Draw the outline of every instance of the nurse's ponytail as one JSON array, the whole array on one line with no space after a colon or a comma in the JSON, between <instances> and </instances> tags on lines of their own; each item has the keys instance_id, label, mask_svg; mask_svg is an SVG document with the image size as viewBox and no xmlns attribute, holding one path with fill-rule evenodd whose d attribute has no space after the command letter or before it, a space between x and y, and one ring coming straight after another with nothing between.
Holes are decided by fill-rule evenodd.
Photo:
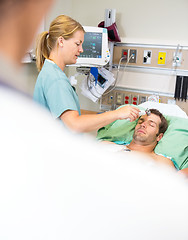
<instances>
[{"instance_id":1,"label":"nurse's ponytail","mask_svg":"<svg viewBox=\"0 0 188 240\"><path fill-rule=\"evenodd\" d=\"M45 59L48 59L49 58L50 50L47 43L47 39L49 34L47 31L42 33L38 36L36 47L36 63L38 71L40 71L44 63Z\"/></svg>"},{"instance_id":2,"label":"nurse's ponytail","mask_svg":"<svg viewBox=\"0 0 188 240\"><path fill-rule=\"evenodd\" d=\"M66 40L72 37L75 32L79 30L83 31L84 32L82 25L70 17L65 15L61 15L54 19L50 25L49 32L46 31L40 34L37 40L36 49L36 62L37 68L40 72L44 63L45 59L49 59L50 54L53 49L57 46L57 39L61 36Z\"/></svg>"}]
</instances>

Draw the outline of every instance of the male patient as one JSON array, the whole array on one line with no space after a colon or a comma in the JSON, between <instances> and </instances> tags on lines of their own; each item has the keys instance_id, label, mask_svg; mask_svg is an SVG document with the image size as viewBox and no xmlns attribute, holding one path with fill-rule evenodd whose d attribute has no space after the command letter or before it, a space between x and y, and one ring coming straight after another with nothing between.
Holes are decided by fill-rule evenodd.
<instances>
[{"instance_id":1,"label":"male patient","mask_svg":"<svg viewBox=\"0 0 188 240\"><path fill-rule=\"evenodd\" d=\"M157 161L168 165L174 167L174 163L168 158L161 155L157 155L154 151L154 149L159 141L160 141L168 127L168 124L164 116L156 109L150 109L151 114L149 115L145 114L140 117L136 126L133 134L133 138L130 144L126 144L124 148L125 151L129 151L132 150L141 152L147 154Z\"/></svg>"}]
</instances>

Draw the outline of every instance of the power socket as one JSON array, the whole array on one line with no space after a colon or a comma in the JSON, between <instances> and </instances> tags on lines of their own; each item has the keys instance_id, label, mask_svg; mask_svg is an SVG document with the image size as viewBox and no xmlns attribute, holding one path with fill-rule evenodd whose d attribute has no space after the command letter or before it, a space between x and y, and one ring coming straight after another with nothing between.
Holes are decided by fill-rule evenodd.
<instances>
[{"instance_id":1,"label":"power socket","mask_svg":"<svg viewBox=\"0 0 188 240\"><path fill-rule=\"evenodd\" d=\"M132 95L132 104L134 105L138 105L139 101L139 95Z\"/></svg>"},{"instance_id":2,"label":"power socket","mask_svg":"<svg viewBox=\"0 0 188 240\"><path fill-rule=\"evenodd\" d=\"M113 93L109 95L108 98L108 104L111 104L112 106L114 98L114 97Z\"/></svg>"},{"instance_id":3,"label":"power socket","mask_svg":"<svg viewBox=\"0 0 188 240\"><path fill-rule=\"evenodd\" d=\"M123 57L122 62L127 62L128 58L128 49L122 49L122 56L120 57Z\"/></svg>"},{"instance_id":4,"label":"power socket","mask_svg":"<svg viewBox=\"0 0 188 240\"><path fill-rule=\"evenodd\" d=\"M116 95L116 99L115 104L118 105L122 105L123 103L123 97L124 97L123 93L119 92L117 92Z\"/></svg>"},{"instance_id":5,"label":"power socket","mask_svg":"<svg viewBox=\"0 0 188 240\"><path fill-rule=\"evenodd\" d=\"M131 100L131 94L125 94L124 97L124 104L131 104L132 102L131 103L132 98Z\"/></svg>"},{"instance_id":6,"label":"power socket","mask_svg":"<svg viewBox=\"0 0 188 240\"><path fill-rule=\"evenodd\" d=\"M137 55L137 50L135 49L130 49L130 58L129 63L136 63Z\"/></svg>"}]
</instances>

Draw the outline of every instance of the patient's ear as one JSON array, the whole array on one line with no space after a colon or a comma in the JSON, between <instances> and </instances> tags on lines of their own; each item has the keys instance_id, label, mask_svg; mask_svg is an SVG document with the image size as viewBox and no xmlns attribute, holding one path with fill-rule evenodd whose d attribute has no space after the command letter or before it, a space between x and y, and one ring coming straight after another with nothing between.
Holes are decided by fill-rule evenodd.
<instances>
[{"instance_id":1,"label":"patient's ear","mask_svg":"<svg viewBox=\"0 0 188 240\"><path fill-rule=\"evenodd\" d=\"M162 133L160 133L157 137L157 142L159 142L162 138L164 134Z\"/></svg>"}]
</instances>

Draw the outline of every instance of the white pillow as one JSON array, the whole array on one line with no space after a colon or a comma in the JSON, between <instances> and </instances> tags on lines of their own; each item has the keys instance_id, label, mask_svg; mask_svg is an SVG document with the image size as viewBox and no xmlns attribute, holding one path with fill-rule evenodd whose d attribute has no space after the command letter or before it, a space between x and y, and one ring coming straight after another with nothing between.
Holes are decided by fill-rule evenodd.
<instances>
[{"instance_id":1,"label":"white pillow","mask_svg":"<svg viewBox=\"0 0 188 240\"><path fill-rule=\"evenodd\" d=\"M159 110L162 114L172 116L186 118L188 118L187 114L178 106L173 104L157 103L159 102L146 101L148 102L145 102L139 105L140 106L144 108L149 108L149 109L153 108Z\"/></svg>"}]
</instances>

